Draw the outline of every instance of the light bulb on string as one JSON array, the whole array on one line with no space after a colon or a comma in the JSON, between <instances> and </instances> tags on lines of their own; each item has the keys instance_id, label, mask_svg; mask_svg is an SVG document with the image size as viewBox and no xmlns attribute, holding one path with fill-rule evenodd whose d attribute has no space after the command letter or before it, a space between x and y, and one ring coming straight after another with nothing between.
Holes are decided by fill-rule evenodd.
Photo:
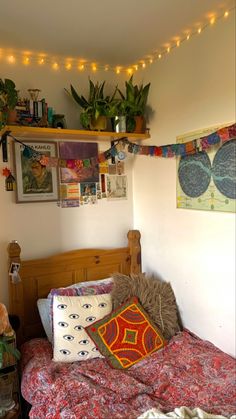
<instances>
[{"instance_id":1,"label":"light bulb on string","mask_svg":"<svg viewBox=\"0 0 236 419\"><path fill-rule=\"evenodd\" d=\"M67 62L65 66L66 70L71 70L72 66L71 62Z\"/></svg>"},{"instance_id":2,"label":"light bulb on string","mask_svg":"<svg viewBox=\"0 0 236 419\"><path fill-rule=\"evenodd\" d=\"M52 65L53 70L57 71L59 68L59 66L57 62L54 62Z\"/></svg>"},{"instance_id":3,"label":"light bulb on string","mask_svg":"<svg viewBox=\"0 0 236 419\"><path fill-rule=\"evenodd\" d=\"M12 55L11 55L7 57L8 62L12 64L15 63L16 60L14 56Z\"/></svg>"},{"instance_id":4,"label":"light bulb on string","mask_svg":"<svg viewBox=\"0 0 236 419\"><path fill-rule=\"evenodd\" d=\"M29 65L30 61L30 60L28 56L24 56L23 60L23 64L25 65Z\"/></svg>"}]
</instances>

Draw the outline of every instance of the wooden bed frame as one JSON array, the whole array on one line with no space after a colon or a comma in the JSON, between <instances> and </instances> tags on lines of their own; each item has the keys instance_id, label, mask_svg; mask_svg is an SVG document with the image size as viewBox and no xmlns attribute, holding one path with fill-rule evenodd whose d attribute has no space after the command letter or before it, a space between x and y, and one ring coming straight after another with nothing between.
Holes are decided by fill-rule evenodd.
<instances>
[{"instance_id":1,"label":"wooden bed frame","mask_svg":"<svg viewBox=\"0 0 236 419\"><path fill-rule=\"evenodd\" d=\"M32 338L45 335L43 329L38 312L37 305L38 298L46 298L52 288L66 287L78 282L96 280L109 277L115 272L120 272L128 275L129 273L137 274L141 272L141 257L140 234L138 230L130 230L127 235L128 239L128 247L108 249L81 249L67 252L41 259L27 260L25 261L20 259L21 248L17 242L12 242L8 245L9 265L9 270L12 263L20 263L20 269L19 273L21 281L16 284L12 283L12 278L9 274L9 314L18 316L20 322L20 326L17 332L17 337L18 345Z\"/></svg>"}]
</instances>

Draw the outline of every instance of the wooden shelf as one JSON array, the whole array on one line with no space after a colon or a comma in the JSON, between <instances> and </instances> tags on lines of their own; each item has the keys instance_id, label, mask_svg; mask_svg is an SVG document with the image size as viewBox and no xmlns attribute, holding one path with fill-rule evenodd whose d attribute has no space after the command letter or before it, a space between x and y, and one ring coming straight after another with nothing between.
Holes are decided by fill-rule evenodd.
<instances>
[{"instance_id":1,"label":"wooden shelf","mask_svg":"<svg viewBox=\"0 0 236 419\"><path fill-rule=\"evenodd\" d=\"M32 127L12 125L13 126L5 126L3 130L0 132L1 136L5 131L11 131L11 134L16 137L26 138L34 140L41 139L61 139L65 140L69 139L72 140L109 141L121 138L126 137L131 141L140 140L144 140L150 138L149 132L143 134L133 133L122 133L100 131L78 130L66 129L46 128Z\"/></svg>"}]
</instances>

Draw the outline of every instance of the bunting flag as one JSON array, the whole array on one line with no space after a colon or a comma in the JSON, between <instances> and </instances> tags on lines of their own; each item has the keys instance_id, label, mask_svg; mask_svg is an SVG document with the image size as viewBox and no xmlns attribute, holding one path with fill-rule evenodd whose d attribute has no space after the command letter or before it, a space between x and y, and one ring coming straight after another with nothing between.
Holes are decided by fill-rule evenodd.
<instances>
[{"instance_id":1,"label":"bunting flag","mask_svg":"<svg viewBox=\"0 0 236 419\"><path fill-rule=\"evenodd\" d=\"M69 159L68 160L54 157L49 157L37 152L29 146L18 140L10 134L8 134L12 139L22 144L24 147L23 153L25 157L30 158L38 159L42 165L51 167L76 168L89 167L95 163L101 163L113 157L118 157L122 153L123 158L125 158L125 154L124 150L126 146L128 152L137 155L142 155L154 157L161 157L166 158L181 157L194 154L203 151L207 150L214 146L222 144L236 137L236 122L233 125L221 128L215 132L212 133L207 136L203 137L184 143L177 143L160 146L150 145L139 145L129 141L127 137L112 141L112 147L95 157L89 158L83 160Z\"/></svg>"}]
</instances>

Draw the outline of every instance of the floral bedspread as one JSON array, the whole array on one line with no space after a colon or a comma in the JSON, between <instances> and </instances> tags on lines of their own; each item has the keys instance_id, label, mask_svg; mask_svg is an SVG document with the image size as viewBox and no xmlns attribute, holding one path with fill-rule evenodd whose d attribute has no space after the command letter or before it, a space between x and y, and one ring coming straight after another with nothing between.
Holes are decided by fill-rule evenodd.
<instances>
[{"instance_id":1,"label":"floral bedspread","mask_svg":"<svg viewBox=\"0 0 236 419\"><path fill-rule=\"evenodd\" d=\"M22 375L21 387L23 396L32 406L30 413L30 418L39 419L55 419L59 418L80 419L108 419L134 419L149 409L157 408L164 412L169 412L180 406L186 406L190 408L198 407L210 413L221 414L230 416L236 413L236 364L234 359L221 351L209 342L201 340L186 330L173 337L165 348L153 354L125 371L112 369L103 357L69 364L52 362L52 345L45 339L34 339L24 344L21 349L22 357L21 363Z\"/></svg>"}]
</instances>

